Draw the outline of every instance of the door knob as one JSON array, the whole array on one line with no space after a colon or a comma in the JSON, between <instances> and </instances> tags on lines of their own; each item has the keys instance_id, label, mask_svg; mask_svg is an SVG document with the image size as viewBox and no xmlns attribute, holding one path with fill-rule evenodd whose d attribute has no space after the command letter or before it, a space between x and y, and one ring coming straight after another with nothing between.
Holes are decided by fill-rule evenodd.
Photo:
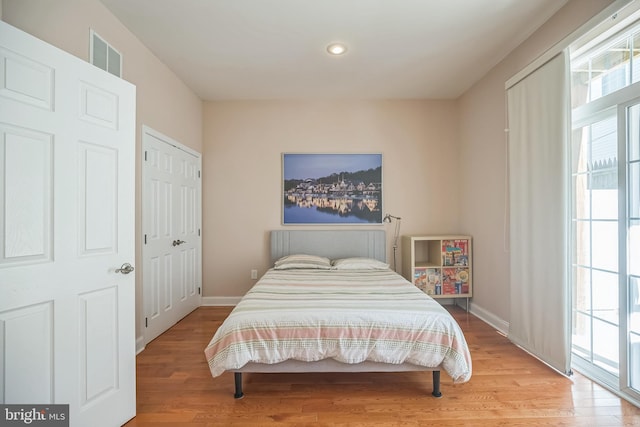
<instances>
[{"instance_id":1,"label":"door knob","mask_svg":"<svg viewBox=\"0 0 640 427\"><path fill-rule=\"evenodd\" d=\"M134 267L130 265L132 264L127 263L123 263L121 267L115 270L116 273L127 274L132 273L130 272L134 271Z\"/></svg>"},{"instance_id":2,"label":"door knob","mask_svg":"<svg viewBox=\"0 0 640 427\"><path fill-rule=\"evenodd\" d=\"M180 245L187 242L180 240L174 240L172 244L174 247Z\"/></svg>"}]
</instances>

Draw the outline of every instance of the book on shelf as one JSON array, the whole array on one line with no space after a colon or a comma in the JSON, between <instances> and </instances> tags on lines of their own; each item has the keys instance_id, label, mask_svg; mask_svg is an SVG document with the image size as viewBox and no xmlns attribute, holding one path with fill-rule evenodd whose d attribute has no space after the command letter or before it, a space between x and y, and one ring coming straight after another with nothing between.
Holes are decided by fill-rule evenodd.
<instances>
[{"instance_id":1,"label":"book on shelf","mask_svg":"<svg viewBox=\"0 0 640 427\"><path fill-rule=\"evenodd\" d=\"M429 295L438 295L442 293L440 270L439 268L423 267L416 267L414 270L414 276L413 281L414 285L424 292Z\"/></svg>"},{"instance_id":2,"label":"book on shelf","mask_svg":"<svg viewBox=\"0 0 640 427\"><path fill-rule=\"evenodd\" d=\"M443 268L442 275L442 294L465 294L469 293L469 272L468 268L454 267Z\"/></svg>"},{"instance_id":3,"label":"book on shelf","mask_svg":"<svg viewBox=\"0 0 640 427\"><path fill-rule=\"evenodd\" d=\"M416 267L414 270L414 274L413 281L414 285L424 292L426 292L427 281L426 270L428 269L421 267Z\"/></svg>"},{"instance_id":4,"label":"book on shelf","mask_svg":"<svg viewBox=\"0 0 640 427\"><path fill-rule=\"evenodd\" d=\"M442 241L442 266L469 266L469 239L449 239Z\"/></svg>"},{"instance_id":5,"label":"book on shelf","mask_svg":"<svg viewBox=\"0 0 640 427\"><path fill-rule=\"evenodd\" d=\"M438 268L428 268L426 272L426 277L427 281L426 288L426 293L429 295L437 295L441 291L441 287L440 272Z\"/></svg>"}]
</instances>

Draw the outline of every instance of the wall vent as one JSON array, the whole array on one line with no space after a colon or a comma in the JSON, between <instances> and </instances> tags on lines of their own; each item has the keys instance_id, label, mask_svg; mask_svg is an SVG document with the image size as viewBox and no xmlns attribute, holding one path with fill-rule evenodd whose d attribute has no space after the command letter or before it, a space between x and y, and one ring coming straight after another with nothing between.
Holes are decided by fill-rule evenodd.
<instances>
[{"instance_id":1,"label":"wall vent","mask_svg":"<svg viewBox=\"0 0 640 427\"><path fill-rule=\"evenodd\" d=\"M91 28L90 33L90 63L118 77L122 77L122 55L94 31Z\"/></svg>"}]
</instances>

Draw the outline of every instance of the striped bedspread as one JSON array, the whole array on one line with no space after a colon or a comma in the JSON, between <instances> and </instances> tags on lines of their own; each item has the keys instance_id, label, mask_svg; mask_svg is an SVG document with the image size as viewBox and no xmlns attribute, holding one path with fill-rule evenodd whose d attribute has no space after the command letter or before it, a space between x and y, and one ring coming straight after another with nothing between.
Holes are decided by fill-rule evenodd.
<instances>
[{"instance_id":1,"label":"striped bedspread","mask_svg":"<svg viewBox=\"0 0 640 427\"><path fill-rule=\"evenodd\" d=\"M468 347L459 325L443 307L392 270L276 270L270 269L244 297L216 332L205 351L211 373L215 377L227 370L239 369L249 362L272 364L292 359L309 362L331 358L341 362L351 364L370 361L394 364L408 363L424 367L444 369L456 383L470 380L472 368Z\"/></svg>"}]
</instances>

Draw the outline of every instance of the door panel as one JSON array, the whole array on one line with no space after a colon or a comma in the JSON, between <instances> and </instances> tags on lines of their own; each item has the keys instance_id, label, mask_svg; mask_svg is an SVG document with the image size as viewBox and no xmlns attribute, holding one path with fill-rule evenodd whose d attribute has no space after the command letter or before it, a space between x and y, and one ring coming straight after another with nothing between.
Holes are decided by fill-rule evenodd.
<instances>
[{"instance_id":1,"label":"door panel","mask_svg":"<svg viewBox=\"0 0 640 427\"><path fill-rule=\"evenodd\" d=\"M4 227L1 263L30 263L51 260L52 224L51 218L52 206L51 198L53 181L51 164L52 160L52 135L34 130L21 128L0 123L0 162L3 166L0 181L2 185L0 196L4 209L0 210L0 218ZM21 182L21 187L10 185L15 182Z\"/></svg>"},{"instance_id":2,"label":"door panel","mask_svg":"<svg viewBox=\"0 0 640 427\"><path fill-rule=\"evenodd\" d=\"M0 96L8 98L36 107L45 109L50 111L53 109L54 79L54 72L53 68L40 63L6 48L0 46L0 60L3 64L0 67Z\"/></svg>"},{"instance_id":3,"label":"door panel","mask_svg":"<svg viewBox=\"0 0 640 427\"><path fill-rule=\"evenodd\" d=\"M80 208L79 213L80 255L88 255L106 253L115 253L117 249L118 220L117 165L118 151L112 148L88 143L79 142L79 174L78 179Z\"/></svg>"},{"instance_id":4,"label":"door panel","mask_svg":"<svg viewBox=\"0 0 640 427\"><path fill-rule=\"evenodd\" d=\"M80 119L90 123L117 130L119 113L118 108L118 95L82 81L80 84Z\"/></svg>"},{"instance_id":5,"label":"door panel","mask_svg":"<svg viewBox=\"0 0 640 427\"><path fill-rule=\"evenodd\" d=\"M0 260L0 320L3 336L0 342L0 380L3 402L26 404L70 404L70 426L106 426L121 425L135 415L135 275L115 273L124 262L135 264L134 249L135 87L0 21L0 145L0 204L1 255Z\"/></svg>"},{"instance_id":6,"label":"door panel","mask_svg":"<svg viewBox=\"0 0 640 427\"><path fill-rule=\"evenodd\" d=\"M0 314L0 338L4 343L5 347L13 350L0 353L0 361L4 367L4 380L0 386L0 395L2 402L9 403L40 402L52 402L54 376L53 367L53 349L52 322L53 314L51 301L4 312ZM38 388L31 387L35 383L39 384ZM24 370L25 365L30 368ZM25 336L30 338L25 341Z\"/></svg>"},{"instance_id":7,"label":"door panel","mask_svg":"<svg viewBox=\"0 0 640 427\"><path fill-rule=\"evenodd\" d=\"M118 338L118 324L117 320L118 304L117 287L112 287L99 290L80 296L80 308L81 348L86 349L81 356L81 382L87 386L82 388L81 405L87 405L98 399L103 395L117 390L118 384L118 354L117 350Z\"/></svg>"}]
</instances>

